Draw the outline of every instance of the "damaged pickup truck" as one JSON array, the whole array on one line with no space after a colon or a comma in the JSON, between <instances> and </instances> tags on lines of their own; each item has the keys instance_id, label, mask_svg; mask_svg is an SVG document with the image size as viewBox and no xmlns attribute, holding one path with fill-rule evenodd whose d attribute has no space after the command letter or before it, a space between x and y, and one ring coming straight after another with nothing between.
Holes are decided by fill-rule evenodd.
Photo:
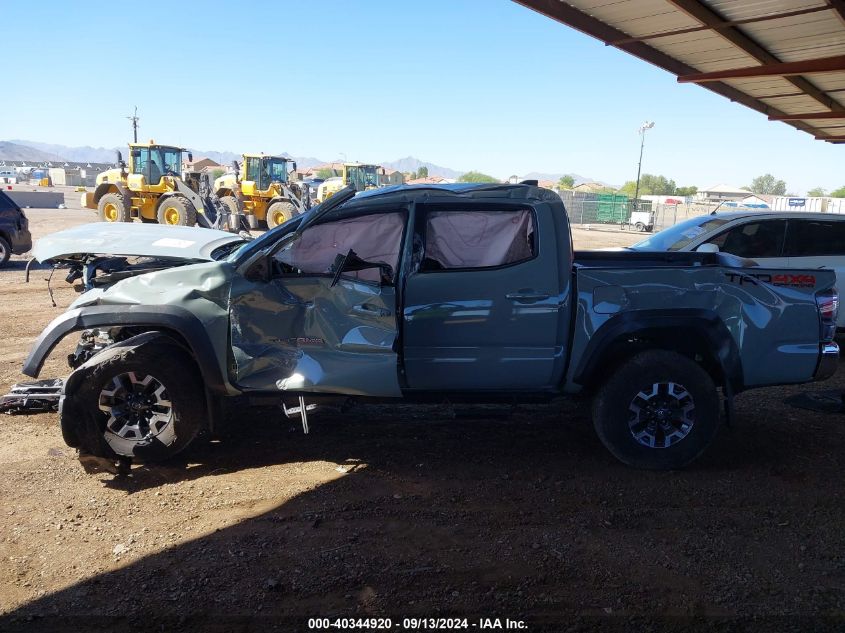
<instances>
[{"instance_id":1,"label":"damaged pickup truck","mask_svg":"<svg viewBox=\"0 0 845 633\"><path fill-rule=\"evenodd\" d=\"M733 395L749 388L821 380L835 372L839 349L833 341L838 300L832 271L767 270L729 255L714 253L574 253L565 207L556 193L529 184L399 187L360 193L345 189L321 205L252 241L205 229L135 225L89 225L40 240L36 257L70 266L69 281L80 281L85 292L39 338L25 363L24 374L37 377L47 355L69 332L84 331L77 351L68 358L73 370L57 389L63 438L88 462L106 465L167 458L184 449L201 432L220 428L226 399L294 404L307 432L307 409L322 398L367 397L389 401L447 399L534 401L570 394L591 397L593 424L603 444L622 462L639 468L676 469L693 461L709 446L720 425L722 403L730 416Z\"/></svg>"}]
</instances>

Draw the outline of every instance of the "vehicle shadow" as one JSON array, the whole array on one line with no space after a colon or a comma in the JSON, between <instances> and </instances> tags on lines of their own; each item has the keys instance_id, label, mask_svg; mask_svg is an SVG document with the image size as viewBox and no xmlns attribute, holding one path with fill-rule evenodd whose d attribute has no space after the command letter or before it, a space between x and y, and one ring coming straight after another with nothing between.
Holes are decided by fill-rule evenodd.
<instances>
[{"instance_id":1,"label":"vehicle shadow","mask_svg":"<svg viewBox=\"0 0 845 633\"><path fill-rule=\"evenodd\" d=\"M198 447L181 466L142 467L120 483L128 494L165 484L285 463L337 463L346 473L231 525L88 577L67 588L42 597L0 618L0 631L91 630L308 631L308 618L363 617L469 617L471 623L482 617L529 621L531 632L575 625L581 630L630 630L653 621L663 630L682 630L715 614L730 619L749 614L801 614L815 631L811 616L841 610L843 594L812 591L823 570L835 574L836 563L822 551L838 551L844 510L834 501L844 491L837 460L817 465L796 496L792 484L758 465L761 458L730 463L742 454L730 447L758 437L755 429L731 428L695 468L673 473L634 471L615 463L595 438L584 409L575 404L562 417L558 406L477 409L478 418L454 416L452 408L360 406L346 413L312 415L310 435L304 437L291 422L270 421L267 409L243 417L244 431L229 442ZM814 532L813 578L793 565L771 570L806 529ZM801 432L774 420L777 440L794 448ZM262 474L255 486L283 487L285 483ZM742 630L772 630L773 623L763 618ZM803 461L777 451L783 470ZM841 431L827 449L845 448ZM754 445L765 454L768 441Z\"/></svg>"}]
</instances>

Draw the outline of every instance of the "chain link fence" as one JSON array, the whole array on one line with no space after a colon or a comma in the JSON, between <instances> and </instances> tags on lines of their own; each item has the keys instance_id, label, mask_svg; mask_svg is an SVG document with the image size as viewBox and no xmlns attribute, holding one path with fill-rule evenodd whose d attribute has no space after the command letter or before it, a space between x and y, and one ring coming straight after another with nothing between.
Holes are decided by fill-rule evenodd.
<instances>
[{"instance_id":1,"label":"chain link fence","mask_svg":"<svg viewBox=\"0 0 845 633\"><path fill-rule=\"evenodd\" d=\"M562 189L559 193L567 209L570 223L577 225L600 225L615 226L628 229L642 224L643 228L652 227L652 231L658 231L693 217L709 213L713 210L713 206L702 204L658 204L641 200L636 203L625 195L619 194L576 192Z\"/></svg>"}]
</instances>

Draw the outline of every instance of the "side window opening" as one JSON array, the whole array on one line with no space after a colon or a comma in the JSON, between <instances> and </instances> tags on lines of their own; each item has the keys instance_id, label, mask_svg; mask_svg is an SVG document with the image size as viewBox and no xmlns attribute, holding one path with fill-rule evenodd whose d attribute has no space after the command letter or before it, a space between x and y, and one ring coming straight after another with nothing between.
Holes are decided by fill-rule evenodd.
<instances>
[{"instance_id":1,"label":"side window opening","mask_svg":"<svg viewBox=\"0 0 845 633\"><path fill-rule=\"evenodd\" d=\"M405 214L401 212L366 215L318 224L306 229L300 238L278 252L274 257L283 274L310 275L334 275L333 266L338 255L346 255L351 249L360 259L370 262L389 264L393 272L391 283L395 281L405 224ZM343 277L374 283L381 282L381 273L378 268L343 272Z\"/></svg>"},{"instance_id":2,"label":"side window opening","mask_svg":"<svg viewBox=\"0 0 845 633\"><path fill-rule=\"evenodd\" d=\"M428 214L425 227L425 250L421 267L422 271L461 269L490 268L513 264L532 259L536 254L535 234L532 210L527 209L503 211L435 211Z\"/></svg>"},{"instance_id":3,"label":"side window opening","mask_svg":"<svg viewBox=\"0 0 845 633\"><path fill-rule=\"evenodd\" d=\"M708 242L717 245L720 251L741 257L753 259L758 258L772 258L781 256L786 227L785 220L768 220L770 221L752 222L731 228Z\"/></svg>"},{"instance_id":4,"label":"side window opening","mask_svg":"<svg viewBox=\"0 0 845 633\"><path fill-rule=\"evenodd\" d=\"M836 221L792 219L789 225L787 251L787 255L791 257L805 257L839 255L845 252L845 222Z\"/></svg>"}]
</instances>

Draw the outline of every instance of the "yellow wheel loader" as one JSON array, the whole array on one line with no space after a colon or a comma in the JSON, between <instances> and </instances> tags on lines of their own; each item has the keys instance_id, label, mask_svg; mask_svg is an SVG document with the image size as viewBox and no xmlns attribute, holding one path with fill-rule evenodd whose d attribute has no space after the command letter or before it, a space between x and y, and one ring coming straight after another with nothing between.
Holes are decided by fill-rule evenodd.
<instances>
[{"instance_id":1,"label":"yellow wheel loader","mask_svg":"<svg viewBox=\"0 0 845 633\"><path fill-rule=\"evenodd\" d=\"M380 184L379 179L380 166L360 163L344 163L341 174L327 179L318 186L316 200L320 203L333 195L345 186L353 186L357 192L378 188Z\"/></svg>"},{"instance_id":2,"label":"yellow wheel loader","mask_svg":"<svg viewBox=\"0 0 845 633\"><path fill-rule=\"evenodd\" d=\"M97 211L100 220L107 222L130 222L136 217L143 222L187 226L199 225L210 228L239 229L238 216L228 217L228 208L221 207L213 198L212 192L199 173L182 173L182 148L157 144L152 140L148 143L134 143L129 145L129 164L124 163L121 153L117 152L117 167L101 173L97 176L95 191L82 194L82 206Z\"/></svg>"},{"instance_id":3,"label":"yellow wheel loader","mask_svg":"<svg viewBox=\"0 0 845 633\"><path fill-rule=\"evenodd\" d=\"M310 205L310 198L300 185L290 182L289 174L296 170L296 163L287 157L258 154L243 154L241 163L233 161L233 173L228 173L216 179L213 187L215 194L231 213L243 213L252 229L262 226L272 229L308 209Z\"/></svg>"}]
</instances>

